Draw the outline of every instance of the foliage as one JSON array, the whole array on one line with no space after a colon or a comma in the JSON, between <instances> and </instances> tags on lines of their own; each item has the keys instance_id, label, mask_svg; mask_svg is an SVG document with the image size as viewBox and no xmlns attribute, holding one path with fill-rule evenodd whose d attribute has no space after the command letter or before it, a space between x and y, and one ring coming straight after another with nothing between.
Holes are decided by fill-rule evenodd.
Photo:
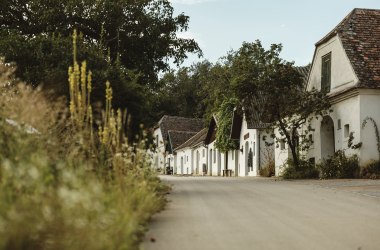
<instances>
[{"instance_id":1,"label":"foliage","mask_svg":"<svg viewBox=\"0 0 380 250\"><path fill-rule=\"evenodd\" d=\"M380 162L378 161L373 161L369 163L368 164L361 168L360 175L363 178L380 179Z\"/></svg>"},{"instance_id":2,"label":"foliage","mask_svg":"<svg viewBox=\"0 0 380 250\"><path fill-rule=\"evenodd\" d=\"M236 150L239 146L237 141L231 139L230 135L232 124L233 111L238 106L238 101L235 97L230 99L227 99L223 101L216 116L218 123L218 128L216 134L215 147L222 152L227 152L230 150Z\"/></svg>"},{"instance_id":3,"label":"foliage","mask_svg":"<svg viewBox=\"0 0 380 250\"><path fill-rule=\"evenodd\" d=\"M166 58L173 58L175 63L181 63L186 57L187 52L200 52L198 45L193 39L177 38L177 31L186 31L188 27L189 17L182 13L176 16L170 2L166 0L149 0L145 1L137 0L104 1L76 0L63 1L55 0L50 1L38 0L23 0L22 4L12 0L3 0L0 6L0 26L6 33L19 34L21 38L27 40L36 36L56 33L69 38L74 27L82 33L86 44L99 46L104 50L103 54L108 54L110 62L115 62L119 59L122 65L129 69L136 69L143 74L145 78L154 79L159 71L168 69L169 63ZM21 16L26 18L19 18Z\"/></svg>"},{"instance_id":4,"label":"foliage","mask_svg":"<svg viewBox=\"0 0 380 250\"><path fill-rule=\"evenodd\" d=\"M169 72L162 77L159 83L160 88L154 99L152 113L158 113L160 118L163 114L177 115L187 117L202 117L208 121L219 109L225 98L234 96L229 80L229 72L228 65L224 62L213 64L207 61L194 64L189 67L185 67L181 68L175 72Z\"/></svg>"},{"instance_id":5,"label":"foliage","mask_svg":"<svg viewBox=\"0 0 380 250\"><path fill-rule=\"evenodd\" d=\"M293 160L289 159L288 159L286 164L284 165L286 166L281 176L285 179L315 179L319 177L319 171L315 168L314 163L306 160L302 159L299 160L299 165L296 169L296 167Z\"/></svg>"},{"instance_id":6,"label":"foliage","mask_svg":"<svg viewBox=\"0 0 380 250\"><path fill-rule=\"evenodd\" d=\"M326 93L321 92L314 89L306 92L301 76L294 68L292 63L282 60L279 56L282 46L274 43L267 51L262 46L259 40L253 43L243 43L242 47L238 50L229 54L228 57L231 64L231 82L236 94L243 102L243 106L253 106L259 116L261 121L268 123L274 128L278 128L280 132L281 138L285 140L291 150L295 168L301 167L299 163L300 159L299 152L299 142L307 144L308 135L313 129L308 125L314 117L322 116L327 112L330 106ZM301 127L305 128L302 135L297 135ZM299 140L299 136L303 136L303 140Z\"/></svg>"},{"instance_id":7,"label":"foliage","mask_svg":"<svg viewBox=\"0 0 380 250\"><path fill-rule=\"evenodd\" d=\"M93 70L92 80L93 84L92 104L104 103L104 92L106 79L112 82L114 91L113 104L115 108L127 108L128 114L133 118L130 122L131 135L138 132L141 123L149 124L158 119L153 112L149 115L154 99L154 93L158 90L157 81L159 72L168 70L171 60L179 64L187 57L187 53L197 53L201 55L200 48L193 39L178 38L177 33L188 29L189 17L184 14L175 15L170 2L166 0L117 0L104 1L74 0L63 1L27 0L18 1L10 0L3 0L0 4L0 55L5 57L7 62L13 62L17 64L16 76L25 82L34 86L43 86L46 91L54 93L56 98L65 95L68 99L69 93L67 86L67 67L71 62L71 32L75 27L78 31L78 61L87 60L87 66Z\"/></svg>"},{"instance_id":8,"label":"foliage","mask_svg":"<svg viewBox=\"0 0 380 250\"><path fill-rule=\"evenodd\" d=\"M122 143L117 152L103 143L94 132L92 137L88 102L82 105L83 101L88 99L90 92L83 92L89 85L84 84L84 75L89 84L85 63L78 72L79 67L74 59L74 66L71 71L71 83L74 88L71 110L67 110L65 103L57 99L52 102L38 89L34 90L23 85L11 89L1 96L0 103L0 249L136 249L143 233L145 224L151 215L161 209L165 203L162 195L166 188L149 168L143 140L137 145ZM8 83L13 81L11 76L10 80L1 79L1 90L8 87ZM0 69L5 68L5 64L0 63ZM102 123L103 129L109 125Z\"/></svg>"},{"instance_id":9,"label":"foliage","mask_svg":"<svg viewBox=\"0 0 380 250\"><path fill-rule=\"evenodd\" d=\"M380 160L380 136L378 127L376 121L371 117L367 117L363 120L362 125L362 129L364 129L369 120L372 123L375 131L375 133L377 144L377 149L379 156L379 162Z\"/></svg>"},{"instance_id":10,"label":"foliage","mask_svg":"<svg viewBox=\"0 0 380 250\"><path fill-rule=\"evenodd\" d=\"M320 170L321 178L327 179L330 178L353 178L358 177L359 171L359 164L357 154L349 157L346 156L344 151L339 150L334 153L334 155L328 159L323 159L320 164L317 165L317 168Z\"/></svg>"}]
</instances>

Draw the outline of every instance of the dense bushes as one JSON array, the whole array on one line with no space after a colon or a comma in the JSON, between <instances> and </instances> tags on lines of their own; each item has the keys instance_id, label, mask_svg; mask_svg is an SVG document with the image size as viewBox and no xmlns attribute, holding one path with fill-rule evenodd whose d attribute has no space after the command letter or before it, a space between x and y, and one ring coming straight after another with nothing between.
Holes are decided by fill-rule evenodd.
<instances>
[{"instance_id":1,"label":"dense bushes","mask_svg":"<svg viewBox=\"0 0 380 250\"><path fill-rule=\"evenodd\" d=\"M105 112L106 118L99 122L102 126L99 133L91 132L94 125L89 122L90 118L89 114L80 101L85 95L76 100L78 111L87 114L86 121L79 117L74 117L61 100L50 101L38 90L10 86L16 80L0 78L1 97L0 102L0 249L137 249L146 222L152 214L163 208L165 201L162 195L166 188L150 169L144 147L144 141L130 146L118 132L117 125L119 117L111 108ZM84 79L86 72L83 70L75 76L78 83ZM0 75L7 75L2 72L6 66L0 62ZM76 85L79 91L82 86Z\"/></svg>"},{"instance_id":2,"label":"dense bushes","mask_svg":"<svg viewBox=\"0 0 380 250\"><path fill-rule=\"evenodd\" d=\"M287 162L286 167L283 172L282 177L285 179L314 179L319 177L319 171L315 168L314 163L311 162L306 160L301 159L299 162L299 167L296 169L292 160L290 158Z\"/></svg>"},{"instance_id":3,"label":"dense bushes","mask_svg":"<svg viewBox=\"0 0 380 250\"><path fill-rule=\"evenodd\" d=\"M334 156L328 159L323 159L320 164L317 165L317 167L320 171L320 177L325 179L330 178L354 178L359 176L359 164L357 154L349 157L346 156L344 151L339 150L335 152Z\"/></svg>"},{"instance_id":4,"label":"dense bushes","mask_svg":"<svg viewBox=\"0 0 380 250\"><path fill-rule=\"evenodd\" d=\"M380 177L380 161L373 161L363 167L361 170L360 176L363 178L379 179Z\"/></svg>"}]
</instances>

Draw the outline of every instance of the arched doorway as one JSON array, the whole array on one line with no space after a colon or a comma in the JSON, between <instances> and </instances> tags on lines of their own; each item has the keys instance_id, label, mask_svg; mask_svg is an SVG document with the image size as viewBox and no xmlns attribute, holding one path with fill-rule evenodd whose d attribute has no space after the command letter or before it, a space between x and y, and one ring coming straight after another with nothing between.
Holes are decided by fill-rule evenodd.
<instances>
[{"instance_id":1,"label":"arched doorway","mask_svg":"<svg viewBox=\"0 0 380 250\"><path fill-rule=\"evenodd\" d=\"M248 158L249 148L249 144L248 140L245 144L244 153L245 151L245 165L244 163L245 167L244 169L245 173L244 171L244 176L247 176L248 174Z\"/></svg>"},{"instance_id":2,"label":"arched doorway","mask_svg":"<svg viewBox=\"0 0 380 250\"><path fill-rule=\"evenodd\" d=\"M239 150L235 150L233 153L235 154L235 176L239 176L239 171L238 173L239 169Z\"/></svg>"},{"instance_id":3,"label":"arched doorway","mask_svg":"<svg viewBox=\"0 0 380 250\"><path fill-rule=\"evenodd\" d=\"M324 116L322 122L321 121L320 134L321 159L326 159L334 155L335 151L335 140L334 127L334 123L331 117L329 116Z\"/></svg>"},{"instance_id":4,"label":"arched doorway","mask_svg":"<svg viewBox=\"0 0 380 250\"><path fill-rule=\"evenodd\" d=\"M212 152L213 154L212 149L210 149L210 152L209 157L210 155L209 160L209 169L208 167L209 171L209 175L212 175Z\"/></svg>"},{"instance_id":5,"label":"arched doorway","mask_svg":"<svg viewBox=\"0 0 380 250\"><path fill-rule=\"evenodd\" d=\"M219 149L217 152L217 175L220 176L221 174L221 154Z\"/></svg>"},{"instance_id":6,"label":"arched doorway","mask_svg":"<svg viewBox=\"0 0 380 250\"><path fill-rule=\"evenodd\" d=\"M197 149L196 156L196 172L195 170L196 174L199 174L199 159L200 157L199 156L200 154L198 150Z\"/></svg>"}]
</instances>

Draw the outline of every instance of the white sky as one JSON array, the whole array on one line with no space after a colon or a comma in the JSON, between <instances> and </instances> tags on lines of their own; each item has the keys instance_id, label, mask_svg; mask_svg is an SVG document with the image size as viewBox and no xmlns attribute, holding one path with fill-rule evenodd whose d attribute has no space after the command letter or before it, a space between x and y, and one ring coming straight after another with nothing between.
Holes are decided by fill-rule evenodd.
<instances>
[{"instance_id":1,"label":"white sky","mask_svg":"<svg viewBox=\"0 0 380 250\"><path fill-rule=\"evenodd\" d=\"M311 62L314 51L314 44L331 30L354 8L365 8L380 9L380 0L263 0L259 1L255 0L171 0L176 14L183 12L190 17L190 29L180 37L193 38L197 41L204 53L203 59L199 59L195 56L190 56L183 66L187 66L196 61L207 59L212 62L216 62L221 57L225 55L231 49L238 49L243 41L252 42L259 39L267 49L272 43L283 43L283 49L281 57L288 61L294 61L296 65L302 66Z\"/></svg>"}]
</instances>

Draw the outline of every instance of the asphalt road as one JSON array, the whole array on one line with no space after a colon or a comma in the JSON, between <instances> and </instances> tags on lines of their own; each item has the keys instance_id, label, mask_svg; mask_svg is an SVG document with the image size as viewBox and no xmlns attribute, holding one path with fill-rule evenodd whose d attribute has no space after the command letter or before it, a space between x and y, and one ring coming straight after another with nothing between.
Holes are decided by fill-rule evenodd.
<instances>
[{"instance_id":1,"label":"asphalt road","mask_svg":"<svg viewBox=\"0 0 380 250\"><path fill-rule=\"evenodd\" d=\"M261 249L359 249L363 250L372 249L380 249L380 181L361 180L349 181L275 181L271 179L249 178L185 177L162 176L163 180L173 185L173 190L168 197L170 201L166 210L154 216L144 242L140 248L144 250L166 250Z\"/></svg>"}]
</instances>

